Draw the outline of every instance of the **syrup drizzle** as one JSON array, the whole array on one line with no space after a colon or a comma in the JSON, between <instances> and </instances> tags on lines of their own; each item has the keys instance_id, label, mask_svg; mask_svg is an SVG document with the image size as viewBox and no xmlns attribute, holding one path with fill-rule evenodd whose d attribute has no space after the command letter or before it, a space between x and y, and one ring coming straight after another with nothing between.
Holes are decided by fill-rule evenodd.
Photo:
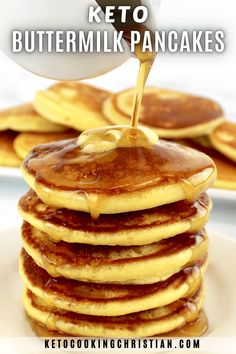
<instances>
[{"instance_id":1,"label":"syrup drizzle","mask_svg":"<svg viewBox=\"0 0 236 354\"><path fill-rule=\"evenodd\" d=\"M155 57L150 59L144 59L144 62L142 56L139 57L140 64L137 82L136 84L134 97L132 113L131 120L131 124L130 122L131 127L136 128L138 127L138 123L141 109L141 105L145 86L147 80L153 64ZM147 58L151 57L150 56L148 53Z\"/></svg>"}]
</instances>

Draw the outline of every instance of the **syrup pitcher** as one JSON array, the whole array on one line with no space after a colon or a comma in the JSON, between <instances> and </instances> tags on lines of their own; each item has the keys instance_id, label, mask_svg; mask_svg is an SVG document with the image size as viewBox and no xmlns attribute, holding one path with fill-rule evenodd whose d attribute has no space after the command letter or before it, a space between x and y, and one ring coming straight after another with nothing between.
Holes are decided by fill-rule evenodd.
<instances>
[{"instance_id":1,"label":"syrup pitcher","mask_svg":"<svg viewBox=\"0 0 236 354\"><path fill-rule=\"evenodd\" d=\"M143 29L151 31L156 30L160 0L134 0L130 2L119 0L115 1L105 0L32 0L9 0L1 2L0 7L0 49L6 53L11 59L29 71L44 77L60 80L76 80L94 77L108 72L117 67L134 55L130 50L129 34L132 29L142 32ZM51 37L52 44L50 50L46 49L46 38L48 45L49 35L53 36L55 31L78 33L79 30L85 33L107 32L106 51L102 42L101 49L84 53L77 50L59 50ZM122 41L123 52L118 51L114 53L111 45L115 31L124 30ZM145 22L138 22L145 13L141 11L141 6L145 6L148 11ZM39 49L39 37L32 37L36 32L37 35L39 30L43 39L41 51ZM97 48L97 41L105 42L105 38L94 37L94 48ZM106 12L107 6L115 6L111 13ZM90 7L94 9L93 13L89 11ZM123 12L118 6L123 7Z\"/></svg>"}]
</instances>

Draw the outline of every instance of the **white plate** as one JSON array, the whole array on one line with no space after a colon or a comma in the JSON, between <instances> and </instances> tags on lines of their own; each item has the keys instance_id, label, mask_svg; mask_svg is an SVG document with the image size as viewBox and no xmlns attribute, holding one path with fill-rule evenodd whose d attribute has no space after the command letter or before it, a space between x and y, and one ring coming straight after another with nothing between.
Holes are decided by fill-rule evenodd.
<instances>
[{"instance_id":1,"label":"white plate","mask_svg":"<svg viewBox=\"0 0 236 354\"><path fill-rule=\"evenodd\" d=\"M236 201L236 191L234 190L219 189L215 188L211 188L208 192L213 199L222 199L230 201Z\"/></svg>"},{"instance_id":2,"label":"white plate","mask_svg":"<svg viewBox=\"0 0 236 354\"><path fill-rule=\"evenodd\" d=\"M22 177L21 173L19 168L14 168L0 167L0 177L12 177L17 178Z\"/></svg>"},{"instance_id":3,"label":"white plate","mask_svg":"<svg viewBox=\"0 0 236 354\"><path fill-rule=\"evenodd\" d=\"M236 328L235 324L236 316L236 284L234 277L234 272L236 268L236 241L216 232L209 231L210 241L210 264L206 275L207 295L205 307L209 320L209 325L208 336L216 336L225 337L236 336ZM33 333L24 317L24 313L21 303L21 293L22 285L18 273L18 256L20 249L20 227L4 231L0 235L0 245L1 249L0 266L0 282L1 286L0 299L0 311L1 315L0 326L0 332L2 337L11 336L15 336L19 337L24 336L31 337Z\"/></svg>"}]
</instances>

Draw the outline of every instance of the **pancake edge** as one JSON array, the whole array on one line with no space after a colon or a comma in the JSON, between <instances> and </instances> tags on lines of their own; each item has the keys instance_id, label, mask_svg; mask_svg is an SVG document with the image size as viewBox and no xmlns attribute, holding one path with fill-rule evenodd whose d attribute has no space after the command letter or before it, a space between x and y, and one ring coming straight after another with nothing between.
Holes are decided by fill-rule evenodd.
<instances>
[{"instance_id":1,"label":"pancake edge","mask_svg":"<svg viewBox=\"0 0 236 354\"><path fill-rule=\"evenodd\" d=\"M188 199L188 192L182 187L181 183L176 183L174 184L164 185L136 191L123 193L119 195L111 195L101 194L103 201L100 214L113 214L148 209L186 199ZM21 167L21 171L24 179L44 203L57 208L63 208L86 212L90 212L87 201L79 194L74 191L69 191L53 189L47 187L40 183L38 183L33 175L27 171L23 164ZM192 176L188 180L192 185L194 189L193 198L197 198L198 196L212 185L216 178L216 168L207 168L202 171ZM97 199L97 194L93 193L87 193L91 199ZM201 182L197 184L197 179L201 177Z\"/></svg>"},{"instance_id":2,"label":"pancake edge","mask_svg":"<svg viewBox=\"0 0 236 354\"><path fill-rule=\"evenodd\" d=\"M176 288L172 289L173 283L169 284L167 288L161 290L161 300L160 298L160 294L156 293L152 293L144 294L139 297L128 299L110 299L106 298L101 302L95 299L81 299L77 301L72 299L68 296L60 297L60 295L40 288L31 283L25 271L24 272L23 258L21 254L19 261L19 269L21 277L25 285L30 291L50 305L57 307L63 310L79 313L100 316L119 316L137 312L139 312L153 308L165 306L187 295L190 289L195 292L200 285L203 275L207 269L208 263L208 257L200 267L200 271L199 278L196 280L193 275L190 274L187 281L180 285ZM190 288L192 281L194 285L194 289Z\"/></svg>"},{"instance_id":3,"label":"pancake edge","mask_svg":"<svg viewBox=\"0 0 236 354\"><path fill-rule=\"evenodd\" d=\"M58 225L42 220L29 212L25 212L18 204L18 211L22 218L34 227L45 233L54 241L64 241L68 243L81 243L95 245L103 245L114 246L118 245L123 246L142 245L149 244L187 232L195 232L203 228L206 224L209 218L209 215L212 208L212 202L210 198L208 208L201 212L198 211L192 218L186 219L165 225L150 226L148 225L135 229L129 230L130 229L108 232L97 232L89 231L89 232L77 229L71 229L62 225Z\"/></svg>"},{"instance_id":4,"label":"pancake edge","mask_svg":"<svg viewBox=\"0 0 236 354\"><path fill-rule=\"evenodd\" d=\"M158 320L152 319L147 326L136 327L135 332L130 328L123 326L123 328L110 328L100 324L97 326L92 322L81 321L81 323L66 322L48 311L42 311L35 307L33 305L27 294L27 290L24 288L23 295L23 304L27 314L32 319L45 325L48 329L65 333L75 336L105 337L118 338L131 338L146 337L169 332L179 327L183 326L186 322L183 312L174 315L166 321L165 317ZM195 305L197 308L196 319L203 305L205 294L204 286L202 286L198 295ZM159 321L159 328L158 333L156 328Z\"/></svg>"}]
</instances>

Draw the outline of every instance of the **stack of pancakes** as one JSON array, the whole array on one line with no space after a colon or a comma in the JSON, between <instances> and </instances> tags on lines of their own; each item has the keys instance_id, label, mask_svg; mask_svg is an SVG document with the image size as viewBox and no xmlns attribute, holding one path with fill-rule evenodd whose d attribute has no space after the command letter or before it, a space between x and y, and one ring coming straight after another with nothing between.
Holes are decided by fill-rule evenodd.
<instances>
[{"instance_id":1,"label":"stack of pancakes","mask_svg":"<svg viewBox=\"0 0 236 354\"><path fill-rule=\"evenodd\" d=\"M214 182L216 175L215 165L209 157L188 147L158 139L154 133L146 129L134 131L128 127L113 127L83 132L79 138L35 147L22 164L22 172L31 189L20 201L19 210L24 220L22 228L23 249L20 258L20 270L25 286L23 301L26 312L34 330L40 335L84 336L101 337L140 337L160 335L202 335L208 326L202 310L204 298L203 275L207 266L208 237L204 228L209 216L211 202L204 191Z\"/></svg>"}]
</instances>

